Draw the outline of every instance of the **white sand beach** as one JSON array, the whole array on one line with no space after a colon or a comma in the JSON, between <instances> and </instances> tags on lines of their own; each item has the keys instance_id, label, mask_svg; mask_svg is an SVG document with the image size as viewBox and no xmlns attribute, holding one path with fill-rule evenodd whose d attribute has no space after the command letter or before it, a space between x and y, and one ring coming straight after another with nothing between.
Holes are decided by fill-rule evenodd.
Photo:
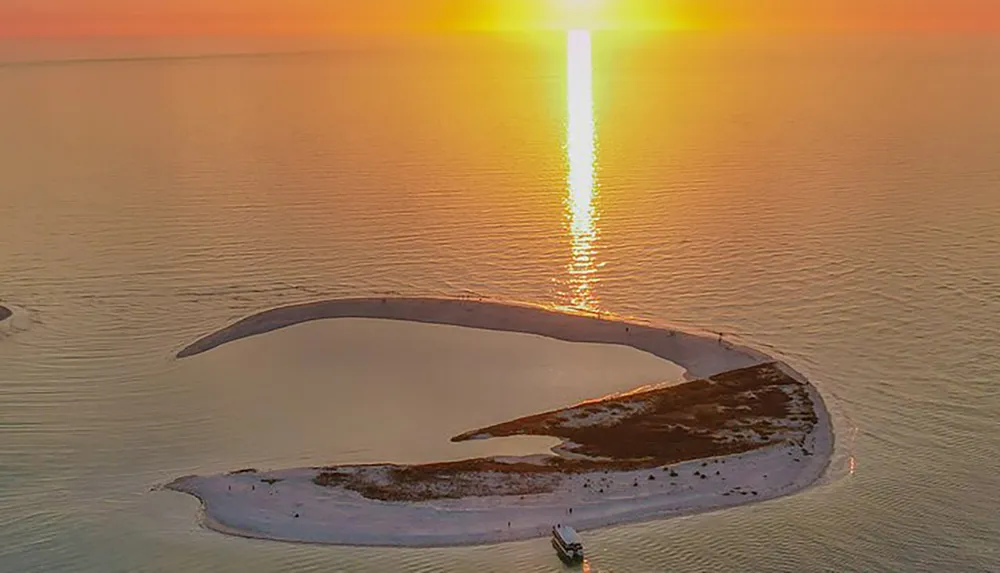
<instances>
[{"instance_id":1,"label":"white sand beach","mask_svg":"<svg viewBox=\"0 0 1000 573\"><path fill-rule=\"evenodd\" d=\"M816 421L800 442L776 444L741 453L631 471L601 470L561 475L558 485L549 491L527 495L500 495L408 501L386 501L367 498L345 487L315 484L314 479L323 468L236 472L211 476L188 476L177 479L165 487L199 497L205 509L205 525L232 535L296 542L375 546L445 546L496 543L544 536L554 523L568 523L581 530L719 509L784 496L806 488L823 475L833 451L834 436L828 412L817 390L789 366L779 362L778 369L806 386ZM311 320L339 318L380 318L534 334L567 341L627 345L683 366L688 379L701 379L729 371L777 361L761 352L727 342L709 334L693 333L610 318L561 312L538 307L471 300L375 298L328 301L271 310L248 318L197 341L180 352L179 357L193 356L232 341ZM496 458L499 463L533 462L528 458ZM485 475L485 481L510 479L510 474ZM390 472L394 466L367 467L367 472ZM359 471L357 466L341 469L345 472Z\"/></svg>"},{"instance_id":2,"label":"white sand beach","mask_svg":"<svg viewBox=\"0 0 1000 573\"><path fill-rule=\"evenodd\" d=\"M418 298L365 298L330 300L278 308L255 314L196 341L177 353L178 358L194 356L226 343L308 321L337 318L368 318L397 320L531 334L572 342L619 344L629 346L675 363L686 369L688 379L705 378L721 372L772 361L772 357L753 349L729 343L720 344L715 334L695 333L631 322L612 316L570 312L523 304L466 299Z\"/></svg>"}]
</instances>

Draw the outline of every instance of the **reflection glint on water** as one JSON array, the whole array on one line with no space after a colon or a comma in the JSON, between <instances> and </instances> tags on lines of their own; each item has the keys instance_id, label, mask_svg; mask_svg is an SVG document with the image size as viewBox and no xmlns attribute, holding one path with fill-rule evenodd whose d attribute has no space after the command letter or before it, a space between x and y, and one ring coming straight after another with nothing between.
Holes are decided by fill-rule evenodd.
<instances>
[{"instance_id":1,"label":"reflection glint on water","mask_svg":"<svg viewBox=\"0 0 1000 573\"><path fill-rule=\"evenodd\" d=\"M574 30L568 33L567 48L567 93L568 115L567 131L568 187L566 206L571 241L572 259L568 267L569 304L573 307L596 310L599 304L594 288L597 281L597 214L594 201L597 190L595 178L596 151L593 100L592 51L590 31Z\"/></svg>"}]
</instances>

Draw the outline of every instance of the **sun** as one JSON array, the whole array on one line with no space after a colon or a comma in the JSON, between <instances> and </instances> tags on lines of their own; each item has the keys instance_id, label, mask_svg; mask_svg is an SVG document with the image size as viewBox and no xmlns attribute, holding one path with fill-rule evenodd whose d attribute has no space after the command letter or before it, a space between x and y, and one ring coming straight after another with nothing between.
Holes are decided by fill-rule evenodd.
<instances>
[{"instance_id":1,"label":"sun","mask_svg":"<svg viewBox=\"0 0 1000 573\"><path fill-rule=\"evenodd\" d=\"M608 19L607 11L610 0L549 0L549 7L550 19L555 26L566 29L589 28L601 27L607 23Z\"/></svg>"},{"instance_id":2,"label":"sun","mask_svg":"<svg viewBox=\"0 0 1000 573\"><path fill-rule=\"evenodd\" d=\"M488 0L496 9L496 17L491 21L495 27L507 29L584 30L629 30L670 29L678 24L679 7L686 4L675 0ZM454 0L468 2L472 0Z\"/></svg>"}]
</instances>

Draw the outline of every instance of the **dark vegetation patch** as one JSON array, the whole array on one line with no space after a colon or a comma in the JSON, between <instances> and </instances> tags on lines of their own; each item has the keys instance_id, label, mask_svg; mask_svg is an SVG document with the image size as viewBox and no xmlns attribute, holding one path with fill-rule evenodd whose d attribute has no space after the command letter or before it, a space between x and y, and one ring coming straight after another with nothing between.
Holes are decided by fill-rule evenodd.
<instances>
[{"instance_id":1,"label":"dark vegetation patch","mask_svg":"<svg viewBox=\"0 0 1000 573\"><path fill-rule=\"evenodd\" d=\"M571 442L566 449L572 453L595 458L611 458L611 467L618 469L616 463L622 461L656 460L660 465L746 452L786 440L787 435L805 436L818 421L806 386L782 372L772 363L727 372L707 379L620 397L612 397L596 402L621 411L629 403L642 405L634 415L622 417L610 426L572 427L560 414L567 411L571 416L579 409L592 409L595 403L531 416L456 436L452 441L464 441L477 433L498 437L521 435L542 435L563 438ZM788 420L793 415L803 420Z\"/></svg>"},{"instance_id":2,"label":"dark vegetation patch","mask_svg":"<svg viewBox=\"0 0 1000 573\"><path fill-rule=\"evenodd\" d=\"M627 471L656 468L692 460L738 454L781 443L800 443L818 422L807 386L784 373L774 364L764 364L723 373L708 379L591 401L572 407L530 416L455 436L452 441L465 441L477 436L501 437L523 435L554 436L568 441L563 447L580 458L549 456L538 462L505 463L489 458L406 466L384 465L322 468L313 481L320 486L341 486L374 500L412 501L494 495L529 495L549 492L562 483L565 475L599 471ZM595 416L594 425L579 427L581 418ZM678 475L672 469L664 467L671 477Z\"/></svg>"}]
</instances>

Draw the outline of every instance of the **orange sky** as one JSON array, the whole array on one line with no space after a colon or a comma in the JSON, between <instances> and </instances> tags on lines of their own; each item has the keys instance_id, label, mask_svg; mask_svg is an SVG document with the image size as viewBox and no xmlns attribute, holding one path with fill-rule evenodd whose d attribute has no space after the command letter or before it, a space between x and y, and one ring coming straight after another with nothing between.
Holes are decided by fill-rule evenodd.
<instances>
[{"instance_id":1,"label":"orange sky","mask_svg":"<svg viewBox=\"0 0 1000 573\"><path fill-rule=\"evenodd\" d=\"M0 36L52 36L218 34L319 34L347 31L544 28L573 24L594 27L655 28L830 29L904 29L945 30L1000 29L1000 0L0 0ZM573 13L566 8L575 3L579 6Z\"/></svg>"}]
</instances>

